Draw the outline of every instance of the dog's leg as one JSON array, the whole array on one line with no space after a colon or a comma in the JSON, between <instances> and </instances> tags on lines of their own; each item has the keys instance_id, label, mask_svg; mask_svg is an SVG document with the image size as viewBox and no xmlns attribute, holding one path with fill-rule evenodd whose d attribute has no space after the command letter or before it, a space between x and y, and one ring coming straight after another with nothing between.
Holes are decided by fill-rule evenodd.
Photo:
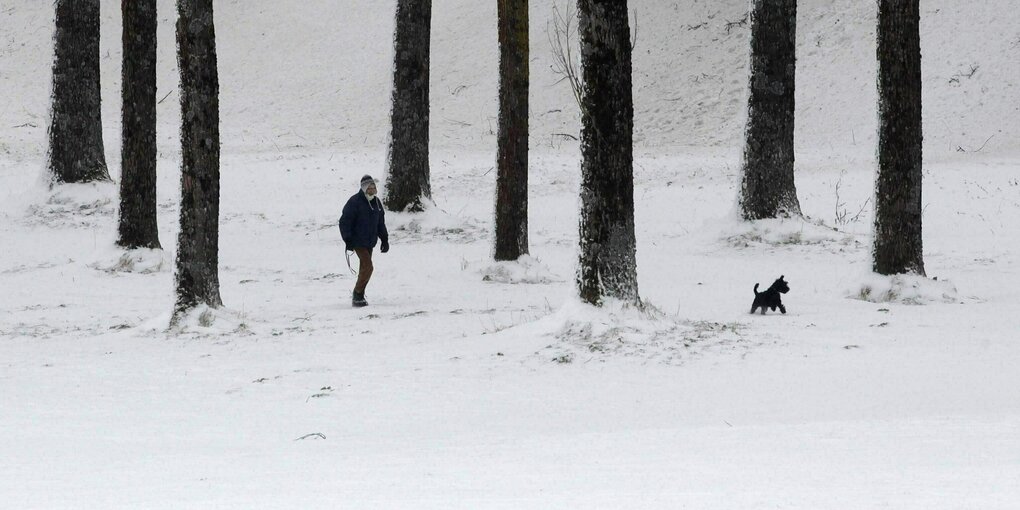
<instances>
[{"instance_id":1,"label":"dog's leg","mask_svg":"<svg viewBox=\"0 0 1020 510\"><path fill-rule=\"evenodd\" d=\"M762 306L764 307L761 307L761 311L760 314L765 316L767 307L766 306Z\"/></svg>"},{"instance_id":2,"label":"dog's leg","mask_svg":"<svg viewBox=\"0 0 1020 510\"><path fill-rule=\"evenodd\" d=\"M779 306L779 308L782 314L786 314L787 313L786 310L785 305L784 307L781 303Z\"/></svg>"}]
</instances>

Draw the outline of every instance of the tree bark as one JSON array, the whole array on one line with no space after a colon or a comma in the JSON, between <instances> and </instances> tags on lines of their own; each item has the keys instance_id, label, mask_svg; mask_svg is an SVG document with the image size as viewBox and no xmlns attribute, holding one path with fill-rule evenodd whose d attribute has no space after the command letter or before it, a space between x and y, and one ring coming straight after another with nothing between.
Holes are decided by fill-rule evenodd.
<instances>
[{"instance_id":1,"label":"tree bark","mask_svg":"<svg viewBox=\"0 0 1020 510\"><path fill-rule=\"evenodd\" d=\"M55 0L55 18L56 22L51 121L49 128L49 168L54 183L78 183L110 180L104 152L102 132L100 74L100 11L99 0Z\"/></svg>"},{"instance_id":2,"label":"tree bark","mask_svg":"<svg viewBox=\"0 0 1020 510\"><path fill-rule=\"evenodd\" d=\"M157 224L156 170L157 157L156 138L156 65L157 19L156 0L122 0L123 30L122 34L123 54L122 77L122 164L120 194L119 245L128 248L160 248Z\"/></svg>"},{"instance_id":3,"label":"tree bark","mask_svg":"<svg viewBox=\"0 0 1020 510\"><path fill-rule=\"evenodd\" d=\"M517 260L520 256L528 253L528 170L529 136L529 27L528 0L498 0L498 17L500 56L500 70L498 144L497 162L495 259L504 261Z\"/></svg>"},{"instance_id":4,"label":"tree bark","mask_svg":"<svg viewBox=\"0 0 1020 510\"><path fill-rule=\"evenodd\" d=\"M181 129L182 149L182 192L176 273L177 302L175 308L175 320L196 305L205 304L213 308L222 306L218 278L218 239L220 156L218 92L218 78L213 11L213 0L178 0L177 38L181 88L182 125Z\"/></svg>"},{"instance_id":5,"label":"tree bark","mask_svg":"<svg viewBox=\"0 0 1020 510\"><path fill-rule=\"evenodd\" d=\"M640 304L637 284L633 181L633 146L632 51L626 0L578 0L578 7L583 91L581 144L582 164L580 231L580 257L577 279L581 300L599 306L605 297Z\"/></svg>"},{"instance_id":6,"label":"tree bark","mask_svg":"<svg viewBox=\"0 0 1020 510\"><path fill-rule=\"evenodd\" d=\"M398 0L396 14L394 80L391 117L391 138L388 157L388 175L384 202L389 211L422 211L425 202L431 199L429 159L429 98L431 15L431 0Z\"/></svg>"},{"instance_id":7,"label":"tree bark","mask_svg":"<svg viewBox=\"0 0 1020 510\"><path fill-rule=\"evenodd\" d=\"M886 275L909 273L924 275L922 238L922 84L919 24L920 24L919 0L879 0L877 57L879 61L879 126L878 173L876 185L873 267L875 272Z\"/></svg>"},{"instance_id":8,"label":"tree bark","mask_svg":"<svg viewBox=\"0 0 1020 510\"><path fill-rule=\"evenodd\" d=\"M751 67L750 88L740 203L742 217L746 220L785 217L800 215L801 211L794 180L795 73L796 67L796 0L753 0L751 14Z\"/></svg>"}]
</instances>

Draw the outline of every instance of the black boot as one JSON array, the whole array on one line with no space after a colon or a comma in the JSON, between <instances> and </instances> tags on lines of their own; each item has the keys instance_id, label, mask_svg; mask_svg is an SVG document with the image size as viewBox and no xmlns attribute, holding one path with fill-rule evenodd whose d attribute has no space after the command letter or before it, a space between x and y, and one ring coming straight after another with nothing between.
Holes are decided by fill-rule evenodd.
<instances>
[{"instance_id":1,"label":"black boot","mask_svg":"<svg viewBox=\"0 0 1020 510\"><path fill-rule=\"evenodd\" d=\"M356 308L363 307L369 305L365 299L364 293L353 292L352 299L352 306Z\"/></svg>"}]
</instances>

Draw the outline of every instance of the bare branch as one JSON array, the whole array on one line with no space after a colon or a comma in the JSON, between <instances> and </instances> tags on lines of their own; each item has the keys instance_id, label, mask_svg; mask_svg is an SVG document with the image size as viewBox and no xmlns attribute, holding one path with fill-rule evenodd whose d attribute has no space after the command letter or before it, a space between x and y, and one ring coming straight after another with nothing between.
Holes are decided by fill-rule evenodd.
<instances>
[{"instance_id":1,"label":"bare branch","mask_svg":"<svg viewBox=\"0 0 1020 510\"><path fill-rule=\"evenodd\" d=\"M840 190L842 183L842 178L846 171L843 171L834 186L835 196L835 224L842 226L852 223L856 223L860 221L870 202L870 198L866 199L855 214L851 215L849 211L845 208L846 204L842 200L840 196Z\"/></svg>"},{"instance_id":2,"label":"bare branch","mask_svg":"<svg viewBox=\"0 0 1020 510\"><path fill-rule=\"evenodd\" d=\"M174 89L169 92L161 99L157 102L157 104L161 104L177 89Z\"/></svg>"},{"instance_id":3,"label":"bare branch","mask_svg":"<svg viewBox=\"0 0 1020 510\"><path fill-rule=\"evenodd\" d=\"M749 14L745 13L744 17L736 21L727 21L725 24L725 28L726 34L729 34L733 28L737 28L738 27L742 28L747 26Z\"/></svg>"},{"instance_id":4,"label":"bare branch","mask_svg":"<svg viewBox=\"0 0 1020 510\"><path fill-rule=\"evenodd\" d=\"M976 64L972 64L970 68L969 72L962 72L952 75L948 82L951 84L960 84L961 78L965 78L969 79L974 77L974 76L980 68L980 66Z\"/></svg>"},{"instance_id":5,"label":"bare branch","mask_svg":"<svg viewBox=\"0 0 1020 510\"><path fill-rule=\"evenodd\" d=\"M581 94L582 90L578 65L573 53L573 39L577 34L577 28L574 22L575 14L569 0L563 12L557 6L553 5L553 16L547 27L547 34L553 53L554 61L552 67L553 72L562 78L556 82L567 80L570 85L575 99L580 109L582 102Z\"/></svg>"},{"instance_id":6,"label":"bare branch","mask_svg":"<svg viewBox=\"0 0 1020 510\"><path fill-rule=\"evenodd\" d=\"M967 150L961 145L956 148L957 152L975 152L973 153L981 152L987 145L990 140L995 137L995 133L994 135L989 136L980 147L974 150Z\"/></svg>"}]
</instances>

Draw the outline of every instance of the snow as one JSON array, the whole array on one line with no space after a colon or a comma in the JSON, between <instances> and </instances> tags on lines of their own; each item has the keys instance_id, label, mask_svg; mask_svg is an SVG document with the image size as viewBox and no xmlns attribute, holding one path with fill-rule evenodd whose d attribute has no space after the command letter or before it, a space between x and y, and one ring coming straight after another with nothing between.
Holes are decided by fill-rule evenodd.
<instances>
[{"instance_id":1,"label":"snow","mask_svg":"<svg viewBox=\"0 0 1020 510\"><path fill-rule=\"evenodd\" d=\"M876 277L870 273L874 121L870 27L874 7L850 0L803 2L801 30L797 186L805 219L740 223L735 213L746 30L725 34L724 22L740 19L746 1L696 2L688 9L635 0L641 21L635 71L638 143L635 166L638 279L644 308L612 303L596 311L574 297L579 167L576 146L550 142L552 132L577 133L569 90L548 74L544 31L551 4L533 5L533 91L529 258L513 263L492 262L495 146L484 121L495 109L495 57L494 6L460 0L436 1L432 181L436 205L421 215L387 214L392 250L378 256L365 310L349 307L352 284L336 225L341 206L364 174L383 177L392 7L389 2L219 2L217 8L224 107L220 274L224 310L198 310L169 332L179 196L175 93L161 105L158 211L162 253L116 249L116 184L46 187L40 176L44 164L50 4L20 0L0 12L0 133L0 492L6 508L397 508L1015 509L1020 498L1020 241L1020 196L1016 86L1016 10L1002 0L967 6L938 0L925 1L926 74L925 267L931 280ZM117 6L105 2L104 76L107 159L118 176ZM781 274L790 282L786 314L748 315L755 282L766 286ZM174 90L172 2L161 0L160 96ZM975 76L949 86L950 70L982 64ZM867 286L881 302L858 299Z\"/></svg>"},{"instance_id":2,"label":"snow","mask_svg":"<svg viewBox=\"0 0 1020 510\"><path fill-rule=\"evenodd\" d=\"M216 8L221 87L222 133L225 152L311 148L328 149L384 146L388 134L394 1L366 0L283 2L264 0L220 0ZM635 142L638 148L731 147L741 142L746 105L747 25L735 25L748 10L748 0L696 0L690 1L630 0L638 35L634 54ZM1015 100L1020 64L1020 33L1010 0L967 1L927 0L921 5L926 147L930 154L947 154L959 149L984 153L1020 150L1020 104ZM871 106L877 101L874 31L877 3L857 0L802 0L798 6L797 145L802 153L850 153L863 158L873 156L878 117ZM497 74L496 5L472 0L433 1L431 140L434 147L495 151L498 78ZM0 152L40 154L45 148L51 58L52 6L47 1L9 0L0 14L0 89L11 95L0 103ZM563 10L566 0L544 0L531 3L532 147L556 148L565 144L562 134L577 134L578 115L569 87L551 69L553 59L546 32L556 4ZM177 78L173 21L176 13L174 0L159 0L158 75L160 128L157 133L162 151L179 151ZM108 157L119 153L120 17L118 2L103 2L102 75L105 98L103 110Z\"/></svg>"},{"instance_id":3,"label":"snow","mask_svg":"<svg viewBox=\"0 0 1020 510\"><path fill-rule=\"evenodd\" d=\"M468 264L468 266L476 270L481 276L483 281L508 284L545 284L562 281L559 277L551 272L540 260L528 255L523 255L515 261L502 261Z\"/></svg>"},{"instance_id":4,"label":"snow","mask_svg":"<svg viewBox=\"0 0 1020 510\"><path fill-rule=\"evenodd\" d=\"M934 280L921 276L910 274L895 275L889 276L873 274L867 277L859 289L852 293L852 297L875 303L894 302L919 305L935 302L956 303L958 299L956 287L950 282Z\"/></svg>"},{"instance_id":5,"label":"snow","mask_svg":"<svg viewBox=\"0 0 1020 510\"><path fill-rule=\"evenodd\" d=\"M117 272L148 273L172 270L163 250L144 248L138 248L130 250L117 250L111 254L94 262L90 267L110 272Z\"/></svg>"}]
</instances>

